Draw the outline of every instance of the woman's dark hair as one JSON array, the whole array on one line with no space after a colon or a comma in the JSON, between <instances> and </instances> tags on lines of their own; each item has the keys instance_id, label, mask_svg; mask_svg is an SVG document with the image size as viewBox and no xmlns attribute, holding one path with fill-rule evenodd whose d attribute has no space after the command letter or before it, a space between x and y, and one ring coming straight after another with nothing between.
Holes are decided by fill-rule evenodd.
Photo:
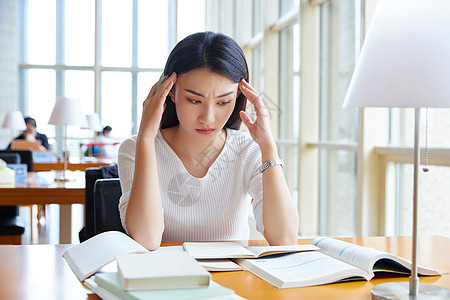
<instances>
[{"instance_id":1,"label":"woman's dark hair","mask_svg":"<svg viewBox=\"0 0 450 300\"><path fill-rule=\"evenodd\" d=\"M244 54L238 44L231 38L221 33L207 32L199 32L191 35L185 38L176 45L168 57L164 71L164 74L170 76L174 71L179 76L192 70L205 68L212 72L226 77L237 84L243 77L248 83L249 77L247 63ZM166 106L159 128L163 129L180 124L177 115L175 105L168 95L165 102ZM241 92L238 97L233 112L224 127L239 130L242 121L239 115L240 110L245 110L246 104L246 98Z\"/></svg>"}]
</instances>

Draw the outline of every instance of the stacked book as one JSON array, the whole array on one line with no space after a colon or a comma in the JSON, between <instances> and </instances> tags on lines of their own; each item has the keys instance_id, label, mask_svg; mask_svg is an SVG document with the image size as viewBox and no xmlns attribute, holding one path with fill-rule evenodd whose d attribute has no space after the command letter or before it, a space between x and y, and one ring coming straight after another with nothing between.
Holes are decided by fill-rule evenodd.
<instances>
[{"instance_id":1,"label":"stacked book","mask_svg":"<svg viewBox=\"0 0 450 300\"><path fill-rule=\"evenodd\" d=\"M196 260L186 253L155 253L133 253L118 255L116 258L118 271L110 273L98 273L91 278L85 280L85 284L102 298L107 300L118 299L128 299L132 300L143 299L234 299L234 291L219 285L211 280L210 273L203 268Z\"/></svg>"}]
</instances>

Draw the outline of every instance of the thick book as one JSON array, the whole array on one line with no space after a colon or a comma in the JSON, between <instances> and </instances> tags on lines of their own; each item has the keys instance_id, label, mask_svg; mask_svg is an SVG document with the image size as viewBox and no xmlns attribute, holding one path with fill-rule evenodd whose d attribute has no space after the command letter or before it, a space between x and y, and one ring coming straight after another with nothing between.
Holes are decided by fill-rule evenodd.
<instances>
[{"instance_id":1,"label":"thick book","mask_svg":"<svg viewBox=\"0 0 450 300\"><path fill-rule=\"evenodd\" d=\"M186 252L176 253L153 252L151 253L129 253L116 256L118 272L123 290L142 290L165 289L196 288L206 287L209 285L211 276L195 259Z\"/></svg>"},{"instance_id":2,"label":"thick book","mask_svg":"<svg viewBox=\"0 0 450 300\"><path fill-rule=\"evenodd\" d=\"M163 300L176 299L180 300L201 299L215 299L219 300L226 299L234 299L235 294L233 290L224 287L212 281L209 286L200 288L153 290L127 291L123 290L120 281L119 275L116 271L115 273L100 273L95 275L93 281L90 277L86 282L88 286L102 297L101 293L106 294L112 294L120 299L133 300L158 299ZM116 299L112 297L106 299ZM104 293L105 290L109 293Z\"/></svg>"},{"instance_id":3,"label":"thick book","mask_svg":"<svg viewBox=\"0 0 450 300\"><path fill-rule=\"evenodd\" d=\"M376 272L386 272L407 275L411 273L411 261L392 254L374 249L353 244L330 238L322 237L314 240L312 244L320 248L318 251L304 252L266 258L250 259L236 259L235 261L246 269L280 289L285 288L303 287L333 283L354 280L366 280L368 281L374 277ZM440 271L432 268L422 266L418 266L418 273L421 275L436 276L442 275Z\"/></svg>"},{"instance_id":4,"label":"thick book","mask_svg":"<svg viewBox=\"0 0 450 300\"><path fill-rule=\"evenodd\" d=\"M255 258L277 254L310 251L319 249L314 245L299 245L277 246L243 246L235 242L183 242L183 248L192 256L197 259L210 259L233 258Z\"/></svg>"}]
</instances>

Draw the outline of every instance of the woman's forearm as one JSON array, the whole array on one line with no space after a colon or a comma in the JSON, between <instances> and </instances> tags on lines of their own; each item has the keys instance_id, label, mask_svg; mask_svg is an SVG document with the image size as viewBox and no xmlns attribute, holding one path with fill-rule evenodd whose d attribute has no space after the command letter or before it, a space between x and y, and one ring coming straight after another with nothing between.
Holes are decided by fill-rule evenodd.
<instances>
[{"instance_id":1,"label":"woman's forearm","mask_svg":"<svg viewBox=\"0 0 450 300\"><path fill-rule=\"evenodd\" d=\"M149 250L157 249L160 245L164 226L163 211L159 186L154 139L140 139L139 136L136 145L135 168L132 186L126 216L126 224L128 232L130 236Z\"/></svg>"},{"instance_id":2,"label":"woman's forearm","mask_svg":"<svg viewBox=\"0 0 450 300\"><path fill-rule=\"evenodd\" d=\"M263 173L263 213L264 235L270 245L279 245L296 244L298 235L298 213L287 185L281 166L277 165L267 168ZM275 145L270 145L266 147L261 147L262 158L262 162L278 159L278 153Z\"/></svg>"}]
</instances>

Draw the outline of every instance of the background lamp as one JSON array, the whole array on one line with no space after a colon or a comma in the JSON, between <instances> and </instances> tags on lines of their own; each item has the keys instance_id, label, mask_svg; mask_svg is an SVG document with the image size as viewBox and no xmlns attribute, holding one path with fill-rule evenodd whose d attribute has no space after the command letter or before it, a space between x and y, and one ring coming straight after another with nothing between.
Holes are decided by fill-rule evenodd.
<instances>
[{"instance_id":1,"label":"background lamp","mask_svg":"<svg viewBox=\"0 0 450 300\"><path fill-rule=\"evenodd\" d=\"M88 126L83 128L94 130L92 131L98 132L102 131L102 127L100 121L98 113L92 113L94 114L90 114L86 115Z\"/></svg>"},{"instance_id":2,"label":"background lamp","mask_svg":"<svg viewBox=\"0 0 450 300\"><path fill-rule=\"evenodd\" d=\"M82 109L79 100L71 98L57 97L54 107L49 120L49 124L54 125L60 126L64 126L64 141L63 152L64 166L63 177L57 180L66 180L66 173L68 160L67 153L67 126L70 125L80 127L84 127L88 126L86 116L82 113Z\"/></svg>"},{"instance_id":3,"label":"background lamp","mask_svg":"<svg viewBox=\"0 0 450 300\"><path fill-rule=\"evenodd\" d=\"M24 121L24 117L20 111L11 111L6 114L6 115L2 125L3 128L8 128L14 130L24 130L26 129L26 125Z\"/></svg>"},{"instance_id":4,"label":"background lamp","mask_svg":"<svg viewBox=\"0 0 450 300\"><path fill-rule=\"evenodd\" d=\"M418 184L420 157L419 139L420 107L450 108L450 0L380 0L377 6L369 29L344 102L344 107L366 107L415 108L414 163L412 241L412 269L409 282L395 282L381 284L372 288L372 299L430 299L450 299L450 289L428 284L420 284L417 272L417 244Z\"/></svg>"},{"instance_id":5,"label":"background lamp","mask_svg":"<svg viewBox=\"0 0 450 300\"><path fill-rule=\"evenodd\" d=\"M2 126L2 128L6 128L11 130L11 140L14 140L15 136L14 135L14 131L17 130L26 130L26 126L23 115L22 115L21 111L11 111L6 113Z\"/></svg>"}]
</instances>

